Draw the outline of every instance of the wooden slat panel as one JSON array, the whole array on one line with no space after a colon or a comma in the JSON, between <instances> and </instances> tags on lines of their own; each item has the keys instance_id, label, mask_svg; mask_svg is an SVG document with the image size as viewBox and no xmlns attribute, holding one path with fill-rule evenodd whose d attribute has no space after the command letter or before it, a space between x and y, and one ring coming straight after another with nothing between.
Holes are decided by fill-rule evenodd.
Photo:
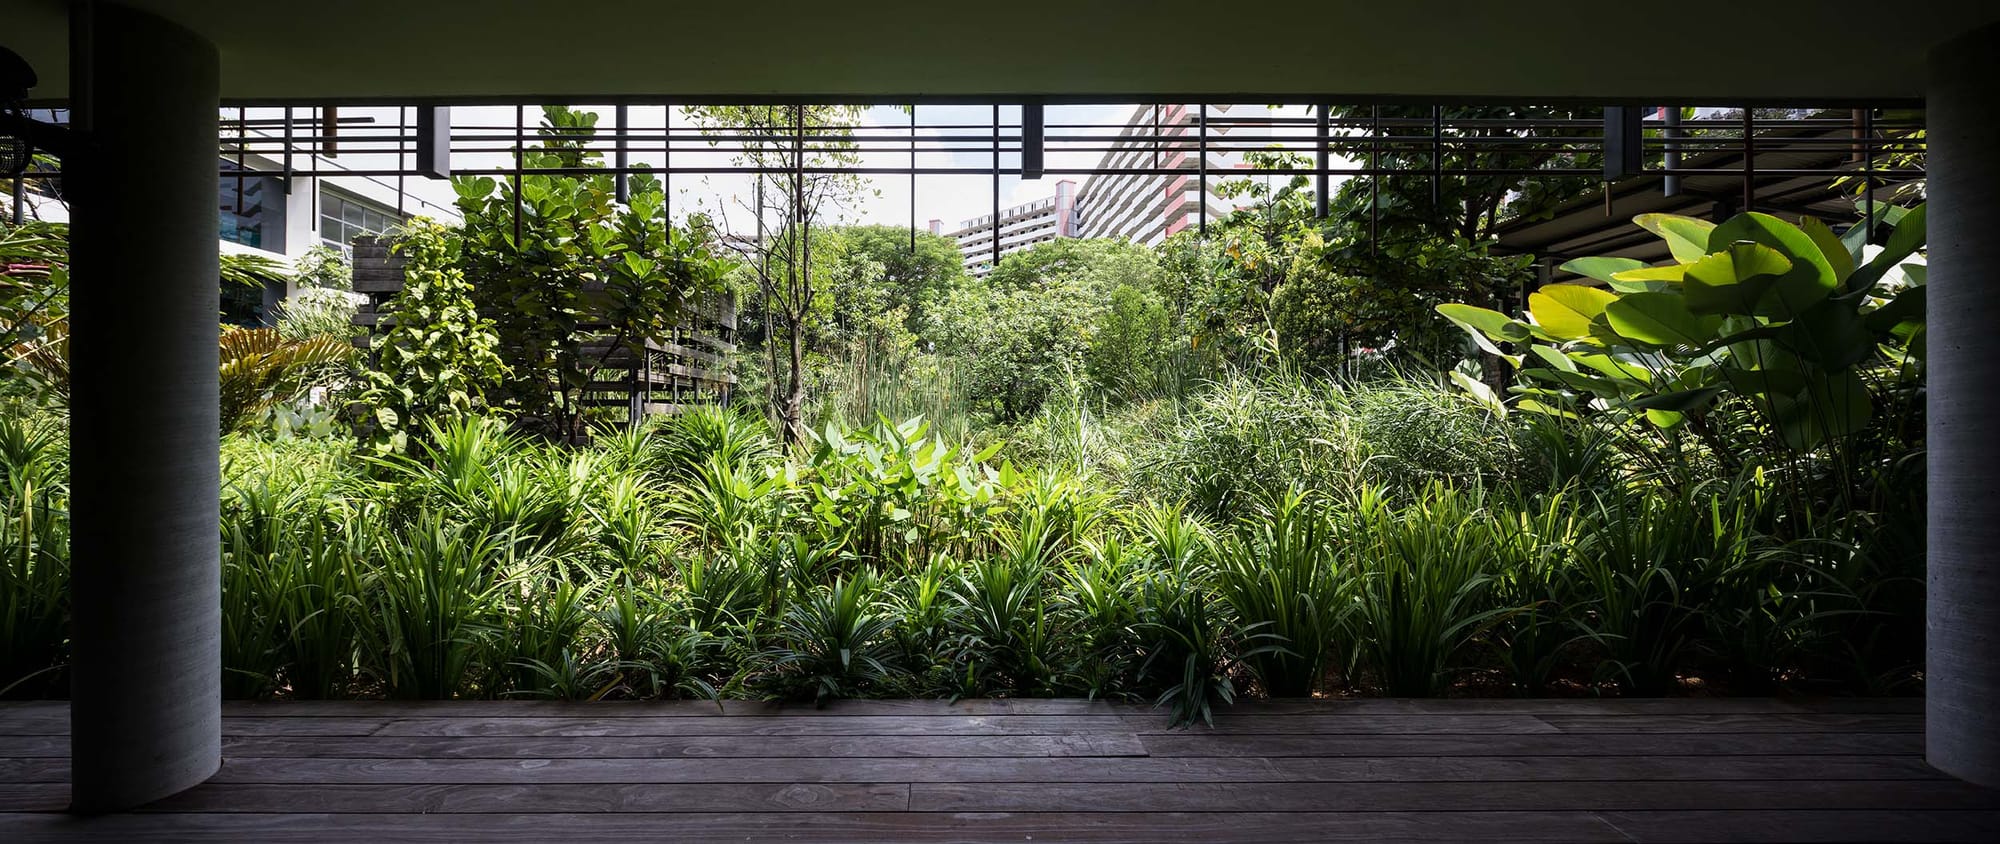
<instances>
[{"instance_id":1,"label":"wooden slat panel","mask_svg":"<svg viewBox=\"0 0 2000 844\"><path fill-rule=\"evenodd\" d=\"M1906 755L1922 753L1922 735L1906 733L1862 734L1779 733L1775 734L1668 734L1650 735L1604 734L1483 735L1211 735L1181 733L1140 736L1148 752L1157 756L1253 756L1266 757L1337 756L1529 756L1720 755Z\"/></svg>"},{"instance_id":2,"label":"wooden slat panel","mask_svg":"<svg viewBox=\"0 0 2000 844\"><path fill-rule=\"evenodd\" d=\"M1065 811L1426 811L1448 807L1452 811L1566 810L1837 809L1951 809L1986 808L1992 796L1987 790L1953 781L1910 782L1690 781L1668 782L1497 782L1226 783L1174 784L923 783L911 786L910 803L912 811L972 812Z\"/></svg>"},{"instance_id":3,"label":"wooden slat panel","mask_svg":"<svg viewBox=\"0 0 2000 844\"><path fill-rule=\"evenodd\" d=\"M635 784L625 783L563 784L557 783L507 784L287 785L218 783L205 785L149 805L145 810L164 812L487 813L584 812L864 812L907 811L910 791L905 784Z\"/></svg>"}]
</instances>

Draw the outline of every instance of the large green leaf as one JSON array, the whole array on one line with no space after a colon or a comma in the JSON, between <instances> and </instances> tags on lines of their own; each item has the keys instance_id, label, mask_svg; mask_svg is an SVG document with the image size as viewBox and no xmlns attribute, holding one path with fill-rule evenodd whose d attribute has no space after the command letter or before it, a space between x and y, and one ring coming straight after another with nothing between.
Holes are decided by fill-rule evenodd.
<instances>
[{"instance_id":1,"label":"large green leaf","mask_svg":"<svg viewBox=\"0 0 2000 844\"><path fill-rule=\"evenodd\" d=\"M1908 210L1900 219L1882 250L1854 273L1847 286L1853 290L1867 290L1872 288L1887 272L1926 244L1927 240L1926 206L1921 204Z\"/></svg>"},{"instance_id":2,"label":"large green leaf","mask_svg":"<svg viewBox=\"0 0 2000 844\"><path fill-rule=\"evenodd\" d=\"M1907 323L1922 323L1925 319L1926 286L1917 286L1906 289L1881 307L1866 315L1865 324L1869 330L1880 333L1888 333Z\"/></svg>"},{"instance_id":3,"label":"large green leaf","mask_svg":"<svg viewBox=\"0 0 2000 844\"><path fill-rule=\"evenodd\" d=\"M1590 336L1592 323L1601 315L1609 304L1617 299L1616 295L1598 288L1569 284L1556 284L1543 287L1529 296L1529 310L1538 325L1551 334L1566 340L1581 339Z\"/></svg>"},{"instance_id":4,"label":"large green leaf","mask_svg":"<svg viewBox=\"0 0 2000 844\"><path fill-rule=\"evenodd\" d=\"M1630 405L1636 408L1651 410L1661 410L1679 413L1686 413L1706 407L1723 391L1721 387L1705 387L1657 394L1633 400Z\"/></svg>"},{"instance_id":5,"label":"large green leaf","mask_svg":"<svg viewBox=\"0 0 2000 844\"><path fill-rule=\"evenodd\" d=\"M1792 270L1792 262L1776 250L1760 243L1734 243L1688 266L1684 286L1687 307L1695 314L1720 314L1753 315L1758 313L1758 306L1782 276Z\"/></svg>"},{"instance_id":6,"label":"large green leaf","mask_svg":"<svg viewBox=\"0 0 2000 844\"><path fill-rule=\"evenodd\" d=\"M1636 259L1615 257L1585 257L1571 260L1560 265L1561 270L1585 276L1615 286L1614 274L1646 267L1645 263Z\"/></svg>"},{"instance_id":7,"label":"large green leaf","mask_svg":"<svg viewBox=\"0 0 2000 844\"><path fill-rule=\"evenodd\" d=\"M1786 326L1779 339L1803 358L1831 371L1839 372L1861 362L1874 352L1875 336L1866 326L1852 303L1838 299L1826 299Z\"/></svg>"},{"instance_id":8,"label":"large green leaf","mask_svg":"<svg viewBox=\"0 0 2000 844\"><path fill-rule=\"evenodd\" d=\"M1454 303L1438 304L1436 311L1469 333L1481 348L1492 354L1506 356L1504 352L1497 346L1497 342L1523 342L1533 336L1527 326L1499 312L1474 306Z\"/></svg>"},{"instance_id":9,"label":"large green leaf","mask_svg":"<svg viewBox=\"0 0 2000 844\"><path fill-rule=\"evenodd\" d=\"M1633 223L1665 239L1676 262L1685 264L1697 261L1710 252L1711 233L1716 224L1699 219L1676 215L1658 213L1637 215Z\"/></svg>"},{"instance_id":10,"label":"large green leaf","mask_svg":"<svg viewBox=\"0 0 2000 844\"><path fill-rule=\"evenodd\" d=\"M1822 221L1815 217L1808 216L1801 219L1800 229L1814 242L1833 270L1837 282L1845 282L1855 270L1854 257L1837 235Z\"/></svg>"},{"instance_id":11,"label":"large green leaf","mask_svg":"<svg viewBox=\"0 0 2000 844\"><path fill-rule=\"evenodd\" d=\"M1834 268L1817 243L1804 231L1774 216L1757 212L1745 212L1714 228L1711 243L1716 246L1748 242L1771 248L1789 260L1790 266L1772 284L1769 291L1757 303L1756 314L1789 321L1803 313L1835 290L1838 284Z\"/></svg>"},{"instance_id":12,"label":"large green leaf","mask_svg":"<svg viewBox=\"0 0 2000 844\"><path fill-rule=\"evenodd\" d=\"M1808 377L1806 389L1797 395L1771 395L1769 407L1773 420L1787 445L1798 451L1809 450L1833 438L1855 433L1866 427L1872 416L1872 399L1863 380L1857 372L1849 370L1835 376Z\"/></svg>"},{"instance_id":13,"label":"large green leaf","mask_svg":"<svg viewBox=\"0 0 2000 844\"><path fill-rule=\"evenodd\" d=\"M1613 279L1621 285L1620 289L1627 289L1635 286L1647 290L1654 289L1651 285L1661 283L1679 283L1683 281L1687 265L1676 264L1656 267L1647 267L1619 272Z\"/></svg>"},{"instance_id":14,"label":"large green leaf","mask_svg":"<svg viewBox=\"0 0 2000 844\"><path fill-rule=\"evenodd\" d=\"M1714 339L1722 321L1719 316L1698 316L1691 311L1684 296L1675 292L1628 293L1606 307L1605 315L1610 327L1621 337L1644 344L1663 347L1680 346L1700 347Z\"/></svg>"}]
</instances>

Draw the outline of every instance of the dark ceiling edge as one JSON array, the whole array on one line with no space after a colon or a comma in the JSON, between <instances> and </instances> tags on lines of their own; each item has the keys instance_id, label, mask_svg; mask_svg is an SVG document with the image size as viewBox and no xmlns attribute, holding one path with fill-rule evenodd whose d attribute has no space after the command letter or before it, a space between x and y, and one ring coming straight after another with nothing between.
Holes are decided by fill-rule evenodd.
<instances>
[{"instance_id":1,"label":"dark ceiling edge","mask_svg":"<svg viewBox=\"0 0 2000 844\"><path fill-rule=\"evenodd\" d=\"M905 95L807 94L700 94L480 96L221 98L222 107L401 106L626 105L772 105L799 104L858 105L1086 105L1175 103L1240 104L1262 103L1276 105L1318 104L1349 105L1527 106L1532 105L1604 106L1608 105L1655 106L1666 104L1716 106L1850 108L1923 108L1922 97L1857 97L1821 98L1665 96L1656 97L1518 96L1488 95L1454 96L1364 95L1312 93L1232 92L1154 93L1023 94L909 94ZM29 107L46 108L67 106L66 98L30 98Z\"/></svg>"}]
</instances>

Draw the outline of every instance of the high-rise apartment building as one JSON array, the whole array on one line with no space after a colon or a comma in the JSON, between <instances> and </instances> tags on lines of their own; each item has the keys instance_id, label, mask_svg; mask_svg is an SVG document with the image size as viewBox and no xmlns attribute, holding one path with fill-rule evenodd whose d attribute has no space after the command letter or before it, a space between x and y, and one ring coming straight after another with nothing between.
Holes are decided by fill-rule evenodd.
<instances>
[{"instance_id":1,"label":"high-rise apartment building","mask_svg":"<svg viewBox=\"0 0 2000 844\"><path fill-rule=\"evenodd\" d=\"M1214 191L1222 179L1220 171L1240 168L1240 153L1207 152L1207 196L1203 194L1198 136L1203 115L1198 106L1170 104L1137 107L1129 117L1113 147L1096 165L1099 173L1090 177L1078 193L1079 237L1124 239L1153 247L1179 231L1198 226L1204 200L1210 217L1218 219L1235 206L1216 198ZM1228 112L1228 105L1207 106L1209 117ZM1208 132L1211 139L1220 139L1227 131L1226 127L1211 127ZM1129 169L1174 170L1170 173L1108 172Z\"/></svg>"},{"instance_id":2,"label":"high-rise apartment building","mask_svg":"<svg viewBox=\"0 0 2000 844\"><path fill-rule=\"evenodd\" d=\"M968 272L983 277L995 262L994 238L997 227L1000 257L1058 238L1116 238L1154 247L1180 231L1199 226L1204 201L1209 216L1218 220L1235 206L1215 196L1215 190L1226 177L1243 166L1240 152L1210 151L1206 154L1208 177L1204 196L1199 142L1204 116L1199 106L1168 104L1137 106L1128 117L1118 137L1096 164L1097 172L1079 186L1071 180L1059 181L1055 196L1001 210L997 225L992 214L966 221L949 235L957 239ZM1208 126L1211 143L1227 135L1227 126ZM1228 105L1209 105L1207 118L1228 113ZM1118 172L1150 169L1155 172Z\"/></svg>"},{"instance_id":3,"label":"high-rise apartment building","mask_svg":"<svg viewBox=\"0 0 2000 844\"><path fill-rule=\"evenodd\" d=\"M998 257L1020 251L1057 238L1078 237L1076 199L1076 183L1070 180L1056 182L1056 195L1000 210L998 217L987 215L962 222L959 229L949 234L958 241L966 270L976 276L984 277L996 261L995 238L999 238Z\"/></svg>"}]
</instances>

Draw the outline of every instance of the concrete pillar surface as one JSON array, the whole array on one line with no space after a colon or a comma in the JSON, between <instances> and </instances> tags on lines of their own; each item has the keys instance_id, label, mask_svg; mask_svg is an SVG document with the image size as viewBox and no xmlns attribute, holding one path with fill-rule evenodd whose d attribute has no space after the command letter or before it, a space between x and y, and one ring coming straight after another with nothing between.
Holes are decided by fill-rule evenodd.
<instances>
[{"instance_id":1,"label":"concrete pillar surface","mask_svg":"<svg viewBox=\"0 0 2000 844\"><path fill-rule=\"evenodd\" d=\"M84 149L64 166L72 178L72 728L73 810L96 813L134 807L197 785L218 770L220 755L220 634L218 364L218 55L212 44L173 23L110 3L96 3L87 27L89 48L72 59L89 84L78 98Z\"/></svg>"},{"instance_id":2,"label":"concrete pillar surface","mask_svg":"<svg viewBox=\"0 0 2000 844\"><path fill-rule=\"evenodd\" d=\"M2000 393L1995 379L2000 373L2000 24L1961 36L1932 50L1927 98L1928 150L1928 452L1926 750L1931 765L1975 783L2000 786Z\"/></svg>"}]
</instances>

